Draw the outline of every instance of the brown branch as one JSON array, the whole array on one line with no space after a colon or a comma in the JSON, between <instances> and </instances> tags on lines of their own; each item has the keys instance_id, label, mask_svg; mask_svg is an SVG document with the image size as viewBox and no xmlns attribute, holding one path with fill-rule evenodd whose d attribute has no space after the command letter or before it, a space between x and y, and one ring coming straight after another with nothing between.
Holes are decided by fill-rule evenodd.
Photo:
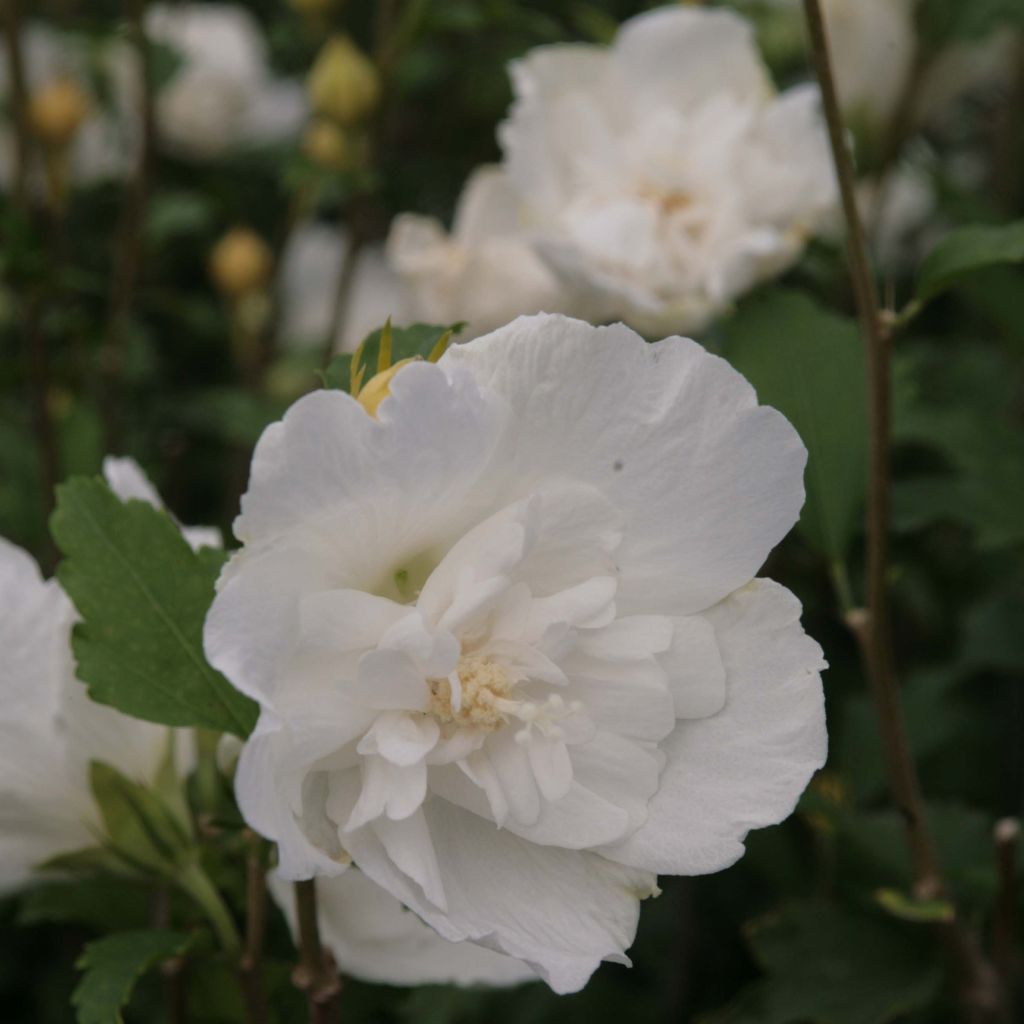
<instances>
[{"instance_id":1,"label":"brown branch","mask_svg":"<svg viewBox=\"0 0 1024 1024\"><path fill-rule=\"evenodd\" d=\"M28 96L21 42L21 25L19 0L3 0L5 42L10 86L10 104L14 125L14 141L12 189L15 204L24 210L28 208L28 179L31 156L31 133L28 114Z\"/></svg>"},{"instance_id":2,"label":"brown branch","mask_svg":"<svg viewBox=\"0 0 1024 1024\"><path fill-rule=\"evenodd\" d=\"M869 466L867 528L866 610L849 620L859 642L877 714L890 790L894 801L904 820L913 868L916 895L923 899L949 898L927 817L916 768L911 753L895 670L889 621L887 576L889 554L890 456L890 324L882 312L868 254L867 240L856 201L856 176L837 95L827 34L819 0L803 0L847 229L847 257L867 358L869 409ZM968 1020L999 1020L1002 989L992 967L981 954L976 937L968 931L961 917L942 927L943 937L960 973L961 995Z\"/></svg>"},{"instance_id":3,"label":"brown branch","mask_svg":"<svg viewBox=\"0 0 1024 1024\"><path fill-rule=\"evenodd\" d=\"M267 898L262 840L254 833L246 831L246 906L247 912L245 944L240 965L240 978L245 1008L245 1024L265 1024L268 1020L268 1011L262 975L263 944L266 925L266 906Z\"/></svg>"},{"instance_id":4,"label":"brown branch","mask_svg":"<svg viewBox=\"0 0 1024 1024\"><path fill-rule=\"evenodd\" d=\"M293 982L307 997L311 1024L335 1024L339 1019L341 980L332 956L323 947L320 939L317 915L315 880L296 882L294 888L300 960L292 975Z\"/></svg>"},{"instance_id":5,"label":"brown branch","mask_svg":"<svg viewBox=\"0 0 1024 1024\"><path fill-rule=\"evenodd\" d=\"M362 249L362 237L357 225L353 220L348 227L347 241L345 245L330 318L322 349L321 366L326 369L335 353L339 336L345 328L352 289Z\"/></svg>"},{"instance_id":6,"label":"brown branch","mask_svg":"<svg viewBox=\"0 0 1024 1024\"><path fill-rule=\"evenodd\" d=\"M1005 818L997 822L994 830L997 876L997 890L993 931L993 959L1010 1001L1014 992L1017 972L1016 934L1017 926L1017 903L1019 895L1019 881L1017 863L1020 834L1020 822L1015 818ZM1007 1013L1013 1018L1012 1005Z\"/></svg>"},{"instance_id":7,"label":"brown branch","mask_svg":"<svg viewBox=\"0 0 1024 1024\"><path fill-rule=\"evenodd\" d=\"M111 282L106 343L102 351L101 366L105 393L102 405L106 422L107 447L110 452L119 448L121 428L120 415L121 381L129 335L130 321L140 270L144 221L150 193L155 150L156 128L150 54L144 27L145 0L127 0L130 40L137 60L140 75L138 117L141 135L135 168L123 202L117 233L117 244Z\"/></svg>"}]
</instances>

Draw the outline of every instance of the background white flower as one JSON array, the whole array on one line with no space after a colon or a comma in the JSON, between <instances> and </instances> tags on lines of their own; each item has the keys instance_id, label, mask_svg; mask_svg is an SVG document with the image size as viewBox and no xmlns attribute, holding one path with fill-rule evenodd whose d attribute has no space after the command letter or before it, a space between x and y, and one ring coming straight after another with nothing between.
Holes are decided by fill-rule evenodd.
<instances>
[{"instance_id":1,"label":"background white flower","mask_svg":"<svg viewBox=\"0 0 1024 1024\"><path fill-rule=\"evenodd\" d=\"M469 942L452 943L442 938L395 898L356 869L338 876L319 880L317 886L318 921L322 940L332 954L343 974L366 981L399 985L442 984L506 986L537 978L525 963ZM268 889L282 911L294 935L297 927L292 885L273 871L268 877Z\"/></svg>"},{"instance_id":2,"label":"background white flower","mask_svg":"<svg viewBox=\"0 0 1024 1024\"><path fill-rule=\"evenodd\" d=\"M597 328L559 316L536 316L450 350L437 365L415 362L398 371L375 420L347 394L324 390L301 399L259 442L236 533L245 545L223 572L206 625L206 654L237 687L261 703L261 717L239 760L236 795L251 826L278 843L282 876L338 875L353 861L448 940L474 940L526 962L560 992L581 988L602 958L625 962L642 898L656 891L655 873L701 873L721 869L741 857L746 831L784 819L825 752L820 649L800 630L798 602L783 588L752 576L799 515L805 450L784 417L761 406L742 376L692 342L677 337L650 346L626 327Z\"/></svg>"},{"instance_id":3,"label":"background white flower","mask_svg":"<svg viewBox=\"0 0 1024 1024\"><path fill-rule=\"evenodd\" d=\"M596 319L621 319L649 336L700 328L746 289L792 265L835 204L835 185L815 88L804 85L777 96L755 46L750 25L732 12L675 6L626 21L609 49L585 45L542 46L511 66L516 100L509 118L499 130L510 179L523 198L538 250L562 278L600 303Z\"/></svg>"},{"instance_id":4,"label":"background white flower","mask_svg":"<svg viewBox=\"0 0 1024 1024\"><path fill-rule=\"evenodd\" d=\"M289 240L282 261L282 334L287 343L296 346L323 344L331 323L338 282L346 254L347 236L332 225L311 223L300 227ZM397 324L416 318L409 311L397 277L389 265L381 245L372 243L361 250L341 331L334 343L337 352L353 352L367 334L379 327L390 317Z\"/></svg>"},{"instance_id":5,"label":"background white flower","mask_svg":"<svg viewBox=\"0 0 1024 1024\"><path fill-rule=\"evenodd\" d=\"M176 51L183 63L157 96L158 135L167 146L195 159L212 159L236 147L265 144L294 137L303 126L307 107L300 82L276 78L269 67L266 43L259 24L245 8L229 4L156 4L148 10L145 25L149 38Z\"/></svg>"},{"instance_id":6,"label":"background white flower","mask_svg":"<svg viewBox=\"0 0 1024 1024\"><path fill-rule=\"evenodd\" d=\"M0 889L7 890L24 884L38 865L52 857L94 846L103 828L89 788L89 762L99 759L140 782L152 781L172 734L167 728L129 717L110 707L93 702L76 676L70 640L77 613L56 580L44 580L31 556L0 537L0 731ZM160 505L150 483L131 459L108 460L105 469L109 485L123 499L136 498ZM179 756L188 754L179 739Z\"/></svg>"},{"instance_id":7,"label":"background white flower","mask_svg":"<svg viewBox=\"0 0 1024 1024\"><path fill-rule=\"evenodd\" d=\"M502 167L488 165L476 169L467 181L457 205L450 234L436 218L407 213L398 215L392 224L387 247L388 258L404 284L407 308L411 319L443 324L464 320L468 322L458 340L467 340L491 331L524 313L564 312L582 315L579 302L535 253L523 225L522 200L512 188Z\"/></svg>"}]
</instances>

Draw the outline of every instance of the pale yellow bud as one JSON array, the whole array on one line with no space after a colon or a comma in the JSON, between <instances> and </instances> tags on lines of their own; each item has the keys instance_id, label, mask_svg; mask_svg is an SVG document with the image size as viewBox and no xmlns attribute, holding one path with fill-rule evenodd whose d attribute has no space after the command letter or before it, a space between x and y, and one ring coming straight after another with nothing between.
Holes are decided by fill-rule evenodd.
<instances>
[{"instance_id":1,"label":"pale yellow bud","mask_svg":"<svg viewBox=\"0 0 1024 1024\"><path fill-rule=\"evenodd\" d=\"M62 77L54 80L39 90L30 98L28 112L31 129L37 138L48 147L65 147L72 139L89 112L89 98L71 78Z\"/></svg>"},{"instance_id":2,"label":"pale yellow bud","mask_svg":"<svg viewBox=\"0 0 1024 1024\"><path fill-rule=\"evenodd\" d=\"M380 89L378 74L374 64L355 45L347 35L335 35L325 44L311 68L307 81L307 88L311 103L316 111L345 125L356 124L370 114L378 101Z\"/></svg>"},{"instance_id":3,"label":"pale yellow bud","mask_svg":"<svg viewBox=\"0 0 1024 1024\"><path fill-rule=\"evenodd\" d=\"M303 152L315 164L325 169L340 171L352 170L358 162L359 149L347 135L344 129L332 121L318 118L309 125L304 134L302 144Z\"/></svg>"},{"instance_id":4,"label":"pale yellow bud","mask_svg":"<svg viewBox=\"0 0 1024 1024\"><path fill-rule=\"evenodd\" d=\"M223 294L235 298L263 289L271 277L273 258L270 249L260 236L247 227L235 227L222 237L212 249L209 258L209 270L212 281Z\"/></svg>"},{"instance_id":5,"label":"pale yellow bud","mask_svg":"<svg viewBox=\"0 0 1024 1024\"><path fill-rule=\"evenodd\" d=\"M391 381L399 370L406 365L415 361L419 357L411 357L400 361L372 377L358 392L357 400L371 416L376 417L378 407L389 394Z\"/></svg>"}]
</instances>

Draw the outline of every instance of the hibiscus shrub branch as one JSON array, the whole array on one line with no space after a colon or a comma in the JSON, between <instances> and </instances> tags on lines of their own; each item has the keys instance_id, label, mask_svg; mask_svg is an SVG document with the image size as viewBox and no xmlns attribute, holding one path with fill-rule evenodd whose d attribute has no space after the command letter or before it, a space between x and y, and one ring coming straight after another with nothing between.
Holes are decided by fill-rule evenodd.
<instances>
[{"instance_id":1,"label":"hibiscus shrub branch","mask_svg":"<svg viewBox=\"0 0 1024 1024\"><path fill-rule=\"evenodd\" d=\"M854 609L845 616L861 650L875 705L890 791L904 821L913 864L915 895L923 900L948 899L948 887L941 868L909 742L904 712L895 671L888 603L889 528L891 483L890 476L890 364L891 322L881 308L856 195L856 174L835 82L830 47L820 0L803 0L815 69L818 78L846 225L847 257L857 310L866 347L869 402L869 465L867 527L866 609ZM997 975L981 951L980 942L958 913L937 928L957 967L965 1020L1000 1020L1003 999Z\"/></svg>"}]
</instances>

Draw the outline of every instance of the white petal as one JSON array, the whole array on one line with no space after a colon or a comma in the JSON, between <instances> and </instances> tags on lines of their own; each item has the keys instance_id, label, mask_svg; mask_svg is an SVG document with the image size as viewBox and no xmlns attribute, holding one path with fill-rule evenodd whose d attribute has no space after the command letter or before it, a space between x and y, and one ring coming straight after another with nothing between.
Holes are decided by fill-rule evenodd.
<instances>
[{"instance_id":1,"label":"white petal","mask_svg":"<svg viewBox=\"0 0 1024 1024\"><path fill-rule=\"evenodd\" d=\"M352 699L369 708L420 711L426 711L429 706L429 689L423 674L409 656L399 651L387 649L378 649L369 652L360 659L357 679L350 685L349 692Z\"/></svg>"},{"instance_id":2,"label":"white petal","mask_svg":"<svg viewBox=\"0 0 1024 1024\"><path fill-rule=\"evenodd\" d=\"M725 868L742 856L747 831L786 819L814 772L824 764L827 746L820 670L825 667L820 647L805 635L800 625L800 605L787 590L768 580L756 580L705 614L716 632L727 676L725 707L713 717L681 722L662 746L668 758L657 795L650 802L648 823L622 843L606 848L606 856L662 873L703 874Z\"/></svg>"},{"instance_id":3,"label":"white petal","mask_svg":"<svg viewBox=\"0 0 1024 1024\"><path fill-rule=\"evenodd\" d=\"M423 760L436 744L440 734L440 729L436 719L430 716L390 712L378 716L371 728L360 742L357 749L360 754L378 754L393 764L401 766L408 766Z\"/></svg>"},{"instance_id":4,"label":"white petal","mask_svg":"<svg viewBox=\"0 0 1024 1024\"><path fill-rule=\"evenodd\" d=\"M515 450L501 466L501 480L527 494L543 479L562 475L597 487L625 516L626 534L615 556L621 572L616 601L620 614L652 612L682 615L705 609L751 579L771 549L795 523L803 500L802 473L807 453L791 425L774 410L758 406L751 386L729 365L688 340L675 338L651 345L624 327L599 328L558 316L524 317L484 338L448 350L440 365L469 368L482 384L495 390L509 402L518 425Z\"/></svg>"},{"instance_id":5,"label":"white petal","mask_svg":"<svg viewBox=\"0 0 1024 1024\"><path fill-rule=\"evenodd\" d=\"M303 640L309 644L342 651L362 651L376 646L389 628L408 614L408 609L393 601L355 590L347 589L310 594L300 600L299 619Z\"/></svg>"},{"instance_id":6,"label":"white petal","mask_svg":"<svg viewBox=\"0 0 1024 1024\"><path fill-rule=\"evenodd\" d=\"M483 752L488 757L513 817L522 824L528 826L536 823L541 812L541 799L528 756L523 746L515 741L513 727L506 727L491 736L485 744Z\"/></svg>"},{"instance_id":7,"label":"white petal","mask_svg":"<svg viewBox=\"0 0 1024 1024\"><path fill-rule=\"evenodd\" d=\"M427 768L421 761L408 766L399 766L383 758L371 754L363 757L360 764L362 785L358 801L343 826L343 831L347 833L360 828L384 815L395 821L406 819L415 814L425 799L427 786Z\"/></svg>"},{"instance_id":8,"label":"white petal","mask_svg":"<svg viewBox=\"0 0 1024 1024\"><path fill-rule=\"evenodd\" d=\"M680 718L701 718L716 714L724 706L726 699L726 675L714 630L710 623L701 617L672 619L673 633L671 647L659 655L659 661L665 671L674 700L676 716Z\"/></svg>"},{"instance_id":9,"label":"white petal","mask_svg":"<svg viewBox=\"0 0 1024 1024\"><path fill-rule=\"evenodd\" d=\"M335 878L320 878L317 882L317 905L321 937L343 974L366 981L406 986L440 984L507 986L534 979L537 975L523 963L470 942L453 943L444 939L362 872L354 868ZM285 916L293 935L297 937L293 887L273 871L268 877L268 889Z\"/></svg>"},{"instance_id":10,"label":"white petal","mask_svg":"<svg viewBox=\"0 0 1024 1024\"><path fill-rule=\"evenodd\" d=\"M363 831L351 848L356 862L371 878L391 891L445 937L454 940L471 938L527 962L558 992L577 991L604 958L627 962L623 953L634 937L641 899L654 892L654 876L618 865L593 854L540 846L494 828L493 824L440 799L424 808L448 899L447 913L439 912Z\"/></svg>"}]
</instances>

